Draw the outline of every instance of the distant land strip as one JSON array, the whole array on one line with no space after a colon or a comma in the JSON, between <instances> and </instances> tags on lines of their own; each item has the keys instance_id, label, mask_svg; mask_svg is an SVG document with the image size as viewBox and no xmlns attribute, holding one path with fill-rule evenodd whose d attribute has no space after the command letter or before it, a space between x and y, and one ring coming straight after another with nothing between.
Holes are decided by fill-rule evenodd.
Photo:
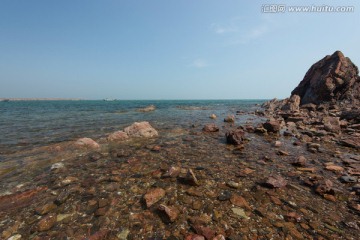
<instances>
[{"instance_id":1,"label":"distant land strip","mask_svg":"<svg viewBox=\"0 0 360 240\"><path fill-rule=\"evenodd\" d=\"M86 99L76 98L0 98L0 101L73 101L84 100Z\"/></svg>"}]
</instances>

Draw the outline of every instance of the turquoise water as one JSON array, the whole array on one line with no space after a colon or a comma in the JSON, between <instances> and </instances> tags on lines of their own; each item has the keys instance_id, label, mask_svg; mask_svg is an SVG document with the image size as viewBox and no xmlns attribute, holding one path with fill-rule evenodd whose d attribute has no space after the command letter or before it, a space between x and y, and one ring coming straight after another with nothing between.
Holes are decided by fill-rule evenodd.
<instances>
[{"instance_id":1,"label":"turquoise water","mask_svg":"<svg viewBox=\"0 0 360 240\"><path fill-rule=\"evenodd\" d=\"M89 137L96 138L104 136L113 131L121 129L136 121L148 121L155 127L159 129L168 129L176 127L188 127L194 124L203 124L211 121L208 117L213 113L220 117L215 121L220 123L227 114L234 114L238 111L250 112L256 109L256 104L261 104L265 100L173 100L151 101L97 101L87 100L85 101L20 101L0 102L0 154L38 146L70 140L73 140L80 137ZM151 104L156 106L156 111L144 113L136 111ZM238 122L246 121L246 117L237 117Z\"/></svg>"}]
</instances>

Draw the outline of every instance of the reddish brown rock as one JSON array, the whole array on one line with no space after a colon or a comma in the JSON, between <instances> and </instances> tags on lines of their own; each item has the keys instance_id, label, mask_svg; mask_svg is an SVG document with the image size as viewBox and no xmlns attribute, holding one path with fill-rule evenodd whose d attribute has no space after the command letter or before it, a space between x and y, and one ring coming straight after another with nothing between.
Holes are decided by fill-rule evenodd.
<instances>
[{"instance_id":1,"label":"reddish brown rock","mask_svg":"<svg viewBox=\"0 0 360 240\"><path fill-rule=\"evenodd\" d=\"M300 156L291 163L295 166L304 167L306 164L307 160L304 156Z\"/></svg>"},{"instance_id":2,"label":"reddish brown rock","mask_svg":"<svg viewBox=\"0 0 360 240\"><path fill-rule=\"evenodd\" d=\"M323 122L325 130L336 133L340 133L341 130L340 121L338 117L333 117L327 116L323 118Z\"/></svg>"},{"instance_id":3,"label":"reddish brown rock","mask_svg":"<svg viewBox=\"0 0 360 240\"><path fill-rule=\"evenodd\" d=\"M318 104L322 102L328 102L332 100L355 99L359 99L360 95L359 88L360 82L358 74L359 72L357 67L352 63L350 59L345 57L340 51L337 51L333 54L325 57L310 67L304 78L296 88L292 91L291 95L299 95L301 98L301 104L313 103Z\"/></svg>"},{"instance_id":4,"label":"reddish brown rock","mask_svg":"<svg viewBox=\"0 0 360 240\"><path fill-rule=\"evenodd\" d=\"M97 142L90 138L82 138L78 139L75 143L75 146L80 147L84 147L92 149L99 149L100 147L100 146Z\"/></svg>"},{"instance_id":5,"label":"reddish brown rock","mask_svg":"<svg viewBox=\"0 0 360 240\"><path fill-rule=\"evenodd\" d=\"M338 142L342 145L353 148L358 149L360 149L360 137L347 137L342 139Z\"/></svg>"},{"instance_id":6,"label":"reddish brown rock","mask_svg":"<svg viewBox=\"0 0 360 240\"><path fill-rule=\"evenodd\" d=\"M189 184L195 186L201 185L199 183L199 182L194 173L191 169L188 169L187 173L185 177L185 181Z\"/></svg>"},{"instance_id":7,"label":"reddish brown rock","mask_svg":"<svg viewBox=\"0 0 360 240\"><path fill-rule=\"evenodd\" d=\"M145 122L136 122L134 123L130 126L125 128L124 131L126 133L131 137L153 137L158 136L158 132L147 122L143 121Z\"/></svg>"},{"instance_id":8,"label":"reddish brown rock","mask_svg":"<svg viewBox=\"0 0 360 240\"><path fill-rule=\"evenodd\" d=\"M42 206L38 207L35 209L36 213L40 215L44 215L55 209L57 207L54 203L50 202L52 203L48 203Z\"/></svg>"},{"instance_id":9,"label":"reddish brown rock","mask_svg":"<svg viewBox=\"0 0 360 240\"><path fill-rule=\"evenodd\" d=\"M285 100L285 104L282 106L281 110L286 111L294 112L299 111L299 107L301 99L300 96L296 95L293 95L289 98Z\"/></svg>"},{"instance_id":10,"label":"reddish brown rock","mask_svg":"<svg viewBox=\"0 0 360 240\"><path fill-rule=\"evenodd\" d=\"M344 171L344 168L340 166L334 165L329 165L325 167L325 169L331 171L336 172L340 172Z\"/></svg>"},{"instance_id":11,"label":"reddish brown rock","mask_svg":"<svg viewBox=\"0 0 360 240\"><path fill-rule=\"evenodd\" d=\"M287 185L287 181L283 178L280 176L271 176L266 180L265 184L270 187L275 188L282 188L286 186Z\"/></svg>"},{"instance_id":12,"label":"reddish brown rock","mask_svg":"<svg viewBox=\"0 0 360 240\"><path fill-rule=\"evenodd\" d=\"M152 146L151 151L155 152L159 152L161 150L161 146L157 145L153 147Z\"/></svg>"},{"instance_id":13,"label":"reddish brown rock","mask_svg":"<svg viewBox=\"0 0 360 240\"><path fill-rule=\"evenodd\" d=\"M206 124L203 128L202 130L205 132L218 132L219 130L220 129L216 126L217 125L212 123L210 124Z\"/></svg>"},{"instance_id":14,"label":"reddish brown rock","mask_svg":"<svg viewBox=\"0 0 360 240\"><path fill-rule=\"evenodd\" d=\"M251 208L247 201L241 196L237 195L238 194L233 194L230 199L230 202L235 205L243 208L247 210L251 210Z\"/></svg>"},{"instance_id":15,"label":"reddish brown rock","mask_svg":"<svg viewBox=\"0 0 360 240\"><path fill-rule=\"evenodd\" d=\"M195 234L191 234L191 235L186 236L185 240L205 240L205 237L200 235Z\"/></svg>"},{"instance_id":16,"label":"reddish brown rock","mask_svg":"<svg viewBox=\"0 0 360 240\"><path fill-rule=\"evenodd\" d=\"M108 142L109 141L121 141L125 140L129 138L128 134L123 131L117 131L112 133L107 137Z\"/></svg>"},{"instance_id":17,"label":"reddish brown rock","mask_svg":"<svg viewBox=\"0 0 360 240\"><path fill-rule=\"evenodd\" d=\"M47 190L47 187L36 187L38 188L31 189L23 192L19 192L12 194L8 195L0 196L0 211L5 210L7 210L15 208L19 208L24 207L29 205L35 200L37 195L41 192Z\"/></svg>"},{"instance_id":18,"label":"reddish brown rock","mask_svg":"<svg viewBox=\"0 0 360 240\"><path fill-rule=\"evenodd\" d=\"M215 236L215 231L207 227L198 225L193 226L194 229L197 234L204 236L206 240L213 240L213 239Z\"/></svg>"},{"instance_id":19,"label":"reddish brown rock","mask_svg":"<svg viewBox=\"0 0 360 240\"><path fill-rule=\"evenodd\" d=\"M106 229L102 229L102 230L96 232L87 238L82 239L84 240L100 240L107 239L109 232L110 231Z\"/></svg>"},{"instance_id":20,"label":"reddish brown rock","mask_svg":"<svg viewBox=\"0 0 360 240\"><path fill-rule=\"evenodd\" d=\"M144 199L147 207L149 208L150 207L157 202L162 199L165 195L165 190L161 188L152 188L154 189L150 189L144 196Z\"/></svg>"},{"instance_id":21,"label":"reddish brown rock","mask_svg":"<svg viewBox=\"0 0 360 240\"><path fill-rule=\"evenodd\" d=\"M272 120L268 121L264 123L263 124L264 129L265 129L268 131L266 132L277 133L279 132L281 127L279 122L275 120Z\"/></svg>"},{"instance_id":22,"label":"reddish brown rock","mask_svg":"<svg viewBox=\"0 0 360 240\"><path fill-rule=\"evenodd\" d=\"M38 224L38 231L46 231L52 228L55 224L57 220L57 215L55 214L49 214L40 220Z\"/></svg>"},{"instance_id":23,"label":"reddish brown rock","mask_svg":"<svg viewBox=\"0 0 360 240\"><path fill-rule=\"evenodd\" d=\"M167 206L163 204L161 204L158 209L166 214L167 217L170 222L174 222L178 217L179 213L179 210L175 207Z\"/></svg>"},{"instance_id":24,"label":"reddish brown rock","mask_svg":"<svg viewBox=\"0 0 360 240\"><path fill-rule=\"evenodd\" d=\"M229 131L225 134L225 135L227 143L237 145L243 144L245 139L244 136L245 136L245 132L244 131L240 129L235 129L237 130Z\"/></svg>"},{"instance_id":25,"label":"reddish brown rock","mask_svg":"<svg viewBox=\"0 0 360 240\"><path fill-rule=\"evenodd\" d=\"M164 177L169 177L174 178L178 176L179 176L180 172L181 172L181 168L180 167L172 166L172 168L171 166L163 176Z\"/></svg>"},{"instance_id":26,"label":"reddish brown rock","mask_svg":"<svg viewBox=\"0 0 360 240\"><path fill-rule=\"evenodd\" d=\"M288 213L285 217L286 220L290 222L300 222L301 220L301 216L299 215L295 212L292 212Z\"/></svg>"},{"instance_id":27,"label":"reddish brown rock","mask_svg":"<svg viewBox=\"0 0 360 240\"><path fill-rule=\"evenodd\" d=\"M317 185L315 187L315 192L319 193L321 195L328 193L334 193L333 187L333 183L329 180L323 180L319 181Z\"/></svg>"}]
</instances>

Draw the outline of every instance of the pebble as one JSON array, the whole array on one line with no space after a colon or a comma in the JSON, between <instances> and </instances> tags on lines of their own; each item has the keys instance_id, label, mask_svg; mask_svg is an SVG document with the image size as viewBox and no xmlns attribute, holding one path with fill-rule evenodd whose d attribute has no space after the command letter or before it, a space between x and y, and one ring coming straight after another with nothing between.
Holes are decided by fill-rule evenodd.
<instances>
[{"instance_id":1,"label":"pebble","mask_svg":"<svg viewBox=\"0 0 360 240\"><path fill-rule=\"evenodd\" d=\"M127 229L123 229L118 235L117 233L117 238L120 240L127 240L128 236L130 232L130 230L126 228Z\"/></svg>"},{"instance_id":2,"label":"pebble","mask_svg":"<svg viewBox=\"0 0 360 240\"><path fill-rule=\"evenodd\" d=\"M226 183L228 184L227 185L232 188L238 189L242 186L241 183L239 183L234 181L230 181Z\"/></svg>"},{"instance_id":3,"label":"pebble","mask_svg":"<svg viewBox=\"0 0 360 240\"><path fill-rule=\"evenodd\" d=\"M353 183L357 182L358 178L357 180L357 177L345 175L340 177L340 181L344 183Z\"/></svg>"},{"instance_id":4,"label":"pebble","mask_svg":"<svg viewBox=\"0 0 360 240\"><path fill-rule=\"evenodd\" d=\"M49 214L40 220L38 224L38 231L43 232L41 231L46 231L50 229L54 226L57 221L57 215L55 214Z\"/></svg>"},{"instance_id":5,"label":"pebble","mask_svg":"<svg viewBox=\"0 0 360 240\"><path fill-rule=\"evenodd\" d=\"M148 192L144 195L144 199L147 207L149 208L150 207L154 204L162 199L165 195L165 190L161 188L155 188L148 190Z\"/></svg>"},{"instance_id":6,"label":"pebble","mask_svg":"<svg viewBox=\"0 0 360 240\"><path fill-rule=\"evenodd\" d=\"M167 217L170 222L174 222L178 217L179 213L179 211L176 207L168 206L167 206L163 204L161 204L158 209L166 214Z\"/></svg>"},{"instance_id":7,"label":"pebble","mask_svg":"<svg viewBox=\"0 0 360 240\"><path fill-rule=\"evenodd\" d=\"M40 215L44 215L55 209L57 207L54 203L50 202L52 203L48 203L40 207L38 207L35 209L36 213Z\"/></svg>"},{"instance_id":8,"label":"pebble","mask_svg":"<svg viewBox=\"0 0 360 240\"><path fill-rule=\"evenodd\" d=\"M12 236L6 240L18 240L22 238L22 235L18 234L17 234L13 236Z\"/></svg>"},{"instance_id":9,"label":"pebble","mask_svg":"<svg viewBox=\"0 0 360 240\"><path fill-rule=\"evenodd\" d=\"M273 188L282 188L286 186L287 185L287 181L283 178L280 176L270 176L266 181L266 185L267 185Z\"/></svg>"},{"instance_id":10,"label":"pebble","mask_svg":"<svg viewBox=\"0 0 360 240\"><path fill-rule=\"evenodd\" d=\"M344 171L344 168L340 166L334 165L329 165L325 167L325 169L331 171L335 172Z\"/></svg>"},{"instance_id":11,"label":"pebble","mask_svg":"<svg viewBox=\"0 0 360 240\"><path fill-rule=\"evenodd\" d=\"M191 169L188 169L185 179L187 183L191 185L196 186L200 185L199 182L194 173Z\"/></svg>"},{"instance_id":12,"label":"pebble","mask_svg":"<svg viewBox=\"0 0 360 240\"><path fill-rule=\"evenodd\" d=\"M245 213L244 209L240 208L232 208L232 212L238 216L239 216L244 219L250 219Z\"/></svg>"},{"instance_id":13,"label":"pebble","mask_svg":"<svg viewBox=\"0 0 360 240\"><path fill-rule=\"evenodd\" d=\"M229 200L231 198L232 194L230 191L224 190L226 191L223 191L219 194L218 199L218 200L223 201Z\"/></svg>"},{"instance_id":14,"label":"pebble","mask_svg":"<svg viewBox=\"0 0 360 240\"><path fill-rule=\"evenodd\" d=\"M247 210L251 210L251 208L247 201L241 196L234 194L233 194L230 199L230 202L235 205L243 208Z\"/></svg>"},{"instance_id":15,"label":"pebble","mask_svg":"<svg viewBox=\"0 0 360 240\"><path fill-rule=\"evenodd\" d=\"M304 156L300 156L295 160L294 160L292 164L295 166L304 167L306 165L307 161L307 160Z\"/></svg>"}]
</instances>

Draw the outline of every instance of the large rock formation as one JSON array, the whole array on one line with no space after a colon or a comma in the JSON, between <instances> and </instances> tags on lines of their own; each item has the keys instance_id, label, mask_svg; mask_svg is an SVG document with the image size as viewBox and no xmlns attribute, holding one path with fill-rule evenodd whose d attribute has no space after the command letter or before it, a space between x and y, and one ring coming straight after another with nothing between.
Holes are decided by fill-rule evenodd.
<instances>
[{"instance_id":1,"label":"large rock formation","mask_svg":"<svg viewBox=\"0 0 360 240\"><path fill-rule=\"evenodd\" d=\"M301 99L301 105L311 103L318 104L324 102L328 102L342 100L351 100L352 102L360 100L360 78L358 75L359 72L357 66L354 65L349 58L345 57L342 52L337 51L333 54L325 57L311 66L311 67L307 72L304 78L296 88L292 91L291 95L298 95Z\"/></svg>"}]
</instances>

